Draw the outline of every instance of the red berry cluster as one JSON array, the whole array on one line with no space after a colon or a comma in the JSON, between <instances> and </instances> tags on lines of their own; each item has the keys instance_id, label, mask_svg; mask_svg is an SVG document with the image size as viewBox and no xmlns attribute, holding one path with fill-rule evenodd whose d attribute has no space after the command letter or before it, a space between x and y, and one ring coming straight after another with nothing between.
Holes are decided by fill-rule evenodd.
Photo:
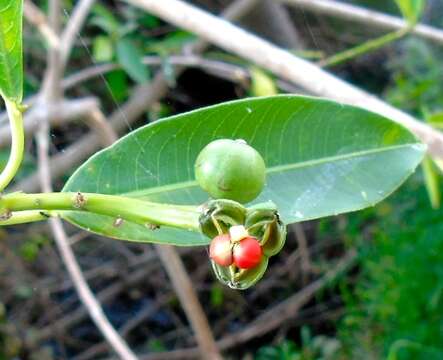
<instances>
[{"instance_id":1,"label":"red berry cluster","mask_svg":"<svg viewBox=\"0 0 443 360\"><path fill-rule=\"evenodd\" d=\"M210 244L209 254L211 259L220 266L229 266L234 264L241 269L250 269L256 267L260 262L262 258L262 249L257 239L251 236L247 236L238 241L231 241L231 236L228 234L222 234L215 237Z\"/></svg>"}]
</instances>

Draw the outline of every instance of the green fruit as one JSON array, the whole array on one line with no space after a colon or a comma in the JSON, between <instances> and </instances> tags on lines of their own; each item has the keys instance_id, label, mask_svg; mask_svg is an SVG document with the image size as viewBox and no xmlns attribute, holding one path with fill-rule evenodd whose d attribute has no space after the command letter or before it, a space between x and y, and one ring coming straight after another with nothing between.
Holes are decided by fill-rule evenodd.
<instances>
[{"instance_id":1,"label":"green fruit","mask_svg":"<svg viewBox=\"0 0 443 360\"><path fill-rule=\"evenodd\" d=\"M213 199L229 199L242 203L246 203L255 199L261 192L265 184L266 170L265 164L263 159L257 151L242 140L221 139L211 142L200 152L195 163L195 175L198 183Z\"/></svg>"}]
</instances>

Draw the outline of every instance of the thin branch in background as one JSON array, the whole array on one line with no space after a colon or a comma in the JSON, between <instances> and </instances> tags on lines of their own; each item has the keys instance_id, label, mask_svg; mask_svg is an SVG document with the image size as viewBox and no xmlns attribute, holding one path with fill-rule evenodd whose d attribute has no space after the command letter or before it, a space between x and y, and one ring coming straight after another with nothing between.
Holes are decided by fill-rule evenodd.
<instances>
[{"instance_id":1,"label":"thin branch in background","mask_svg":"<svg viewBox=\"0 0 443 360\"><path fill-rule=\"evenodd\" d=\"M306 234L303 228L302 223L295 223L294 226L295 234L298 246L298 250L300 255L301 268L302 276L302 283L307 284L309 275L311 271L311 263L309 251Z\"/></svg>"},{"instance_id":2,"label":"thin branch in background","mask_svg":"<svg viewBox=\"0 0 443 360\"><path fill-rule=\"evenodd\" d=\"M118 136L112 127L106 119L102 111L97 107L92 109L86 119L90 127L94 129L99 136L101 140L101 146L106 147L112 145L118 138Z\"/></svg>"},{"instance_id":3,"label":"thin branch in background","mask_svg":"<svg viewBox=\"0 0 443 360\"><path fill-rule=\"evenodd\" d=\"M64 70L76 38L80 31L86 19L95 0L80 0L76 5L70 18L60 38L60 51L61 69Z\"/></svg>"},{"instance_id":4,"label":"thin branch in background","mask_svg":"<svg viewBox=\"0 0 443 360\"><path fill-rule=\"evenodd\" d=\"M207 318L195 292L193 285L181 260L175 248L169 245L156 245L156 249L178 296L181 304L190 322L195 334L200 352L201 358L217 360L222 359L216 344Z\"/></svg>"},{"instance_id":5,"label":"thin branch in background","mask_svg":"<svg viewBox=\"0 0 443 360\"><path fill-rule=\"evenodd\" d=\"M61 220L54 218L49 219L51 228L53 232L57 245L75 285L76 290L80 298L87 309L92 319L104 336L114 351L119 355L121 359L130 360L137 360L136 355L130 350L128 346L112 326L103 311L99 303L83 278L82 272L69 245L69 241L63 228Z\"/></svg>"},{"instance_id":6,"label":"thin branch in background","mask_svg":"<svg viewBox=\"0 0 443 360\"><path fill-rule=\"evenodd\" d=\"M48 103L53 103L63 97L63 92L60 85L62 75L60 63L60 53L58 47L54 47L49 49L47 57L47 65L43 81L42 90L42 101ZM59 0L49 0L48 4L49 8L48 23L55 35L60 31L61 24L60 17L61 6Z\"/></svg>"},{"instance_id":7,"label":"thin branch in background","mask_svg":"<svg viewBox=\"0 0 443 360\"><path fill-rule=\"evenodd\" d=\"M68 123L74 120L88 116L92 110L97 109L99 105L98 98L90 97L68 100L63 100L61 99L55 103L49 104L40 101L24 114L24 128L26 136L33 135L38 129L41 122L45 119L52 125L60 125ZM11 142L11 129L7 126L2 126L0 129L0 146L8 146Z\"/></svg>"},{"instance_id":8,"label":"thin branch in background","mask_svg":"<svg viewBox=\"0 0 443 360\"><path fill-rule=\"evenodd\" d=\"M397 17L385 14L372 10L338 1L330 0L276 0L288 5L298 7L304 10L335 17L375 27L391 30L400 30L409 26L407 21ZM413 34L443 45L443 30L430 26L422 24L416 24L412 30Z\"/></svg>"},{"instance_id":9,"label":"thin branch in background","mask_svg":"<svg viewBox=\"0 0 443 360\"><path fill-rule=\"evenodd\" d=\"M258 33L263 37L284 48L295 50L303 47L302 41L300 36L296 30L289 15L287 8L281 4L272 0L263 0L258 2L252 11L246 16L242 22L243 26L253 32Z\"/></svg>"},{"instance_id":10,"label":"thin branch in background","mask_svg":"<svg viewBox=\"0 0 443 360\"><path fill-rule=\"evenodd\" d=\"M279 76L290 81L315 94L324 96L346 104L356 105L387 117L406 127L427 145L429 153L437 158L443 158L443 134L406 113L390 105L378 98L338 78L315 65L292 54L232 24L180 0L164 0L160 2L155 0L124 0L127 2L159 17L181 28L194 33L222 48L269 70Z\"/></svg>"},{"instance_id":11,"label":"thin branch in background","mask_svg":"<svg viewBox=\"0 0 443 360\"><path fill-rule=\"evenodd\" d=\"M44 13L30 0L24 0L24 15L28 22L35 26L42 35L48 44L50 48L58 48L60 44L59 38L48 24L47 19Z\"/></svg>"}]
</instances>

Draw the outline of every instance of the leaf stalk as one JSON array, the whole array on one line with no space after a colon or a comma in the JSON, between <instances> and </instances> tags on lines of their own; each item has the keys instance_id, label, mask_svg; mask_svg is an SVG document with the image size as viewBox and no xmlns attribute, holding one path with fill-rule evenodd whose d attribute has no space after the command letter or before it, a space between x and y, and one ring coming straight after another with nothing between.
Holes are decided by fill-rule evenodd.
<instances>
[{"instance_id":1,"label":"leaf stalk","mask_svg":"<svg viewBox=\"0 0 443 360\"><path fill-rule=\"evenodd\" d=\"M6 98L4 100L10 124L11 134L11 149L8 161L0 176L0 191L3 191L9 184L17 173L23 159L24 147L24 136L23 119L22 110L19 104Z\"/></svg>"}]
</instances>

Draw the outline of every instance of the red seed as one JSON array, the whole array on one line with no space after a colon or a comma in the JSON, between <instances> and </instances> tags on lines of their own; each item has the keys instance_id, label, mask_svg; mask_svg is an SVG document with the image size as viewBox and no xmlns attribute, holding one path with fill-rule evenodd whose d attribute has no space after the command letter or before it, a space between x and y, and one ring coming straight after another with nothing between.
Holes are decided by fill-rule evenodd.
<instances>
[{"instance_id":1,"label":"red seed","mask_svg":"<svg viewBox=\"0 0 443 360\"><path fill-rule=\"evenodd\" d=\"M209 255L212 260L216 263L221 266L230 266L233 262L232 245L229 234L223 234L215 237L211 242L209 250Z\"/></svg>"},{"instance_id":2,"label":"red seed","mask_svg":"<svg viewBox=\"0 0 443 360\"><path fill-rule=\"evenodd\" d=\"M236 266L242 269L250 269L255 267L261 262L262 254L262 250L260 245L256 238L252 237L246 237L246 238L235 244L233 250L233 259Z\"/></svg>"}]
</instances>

